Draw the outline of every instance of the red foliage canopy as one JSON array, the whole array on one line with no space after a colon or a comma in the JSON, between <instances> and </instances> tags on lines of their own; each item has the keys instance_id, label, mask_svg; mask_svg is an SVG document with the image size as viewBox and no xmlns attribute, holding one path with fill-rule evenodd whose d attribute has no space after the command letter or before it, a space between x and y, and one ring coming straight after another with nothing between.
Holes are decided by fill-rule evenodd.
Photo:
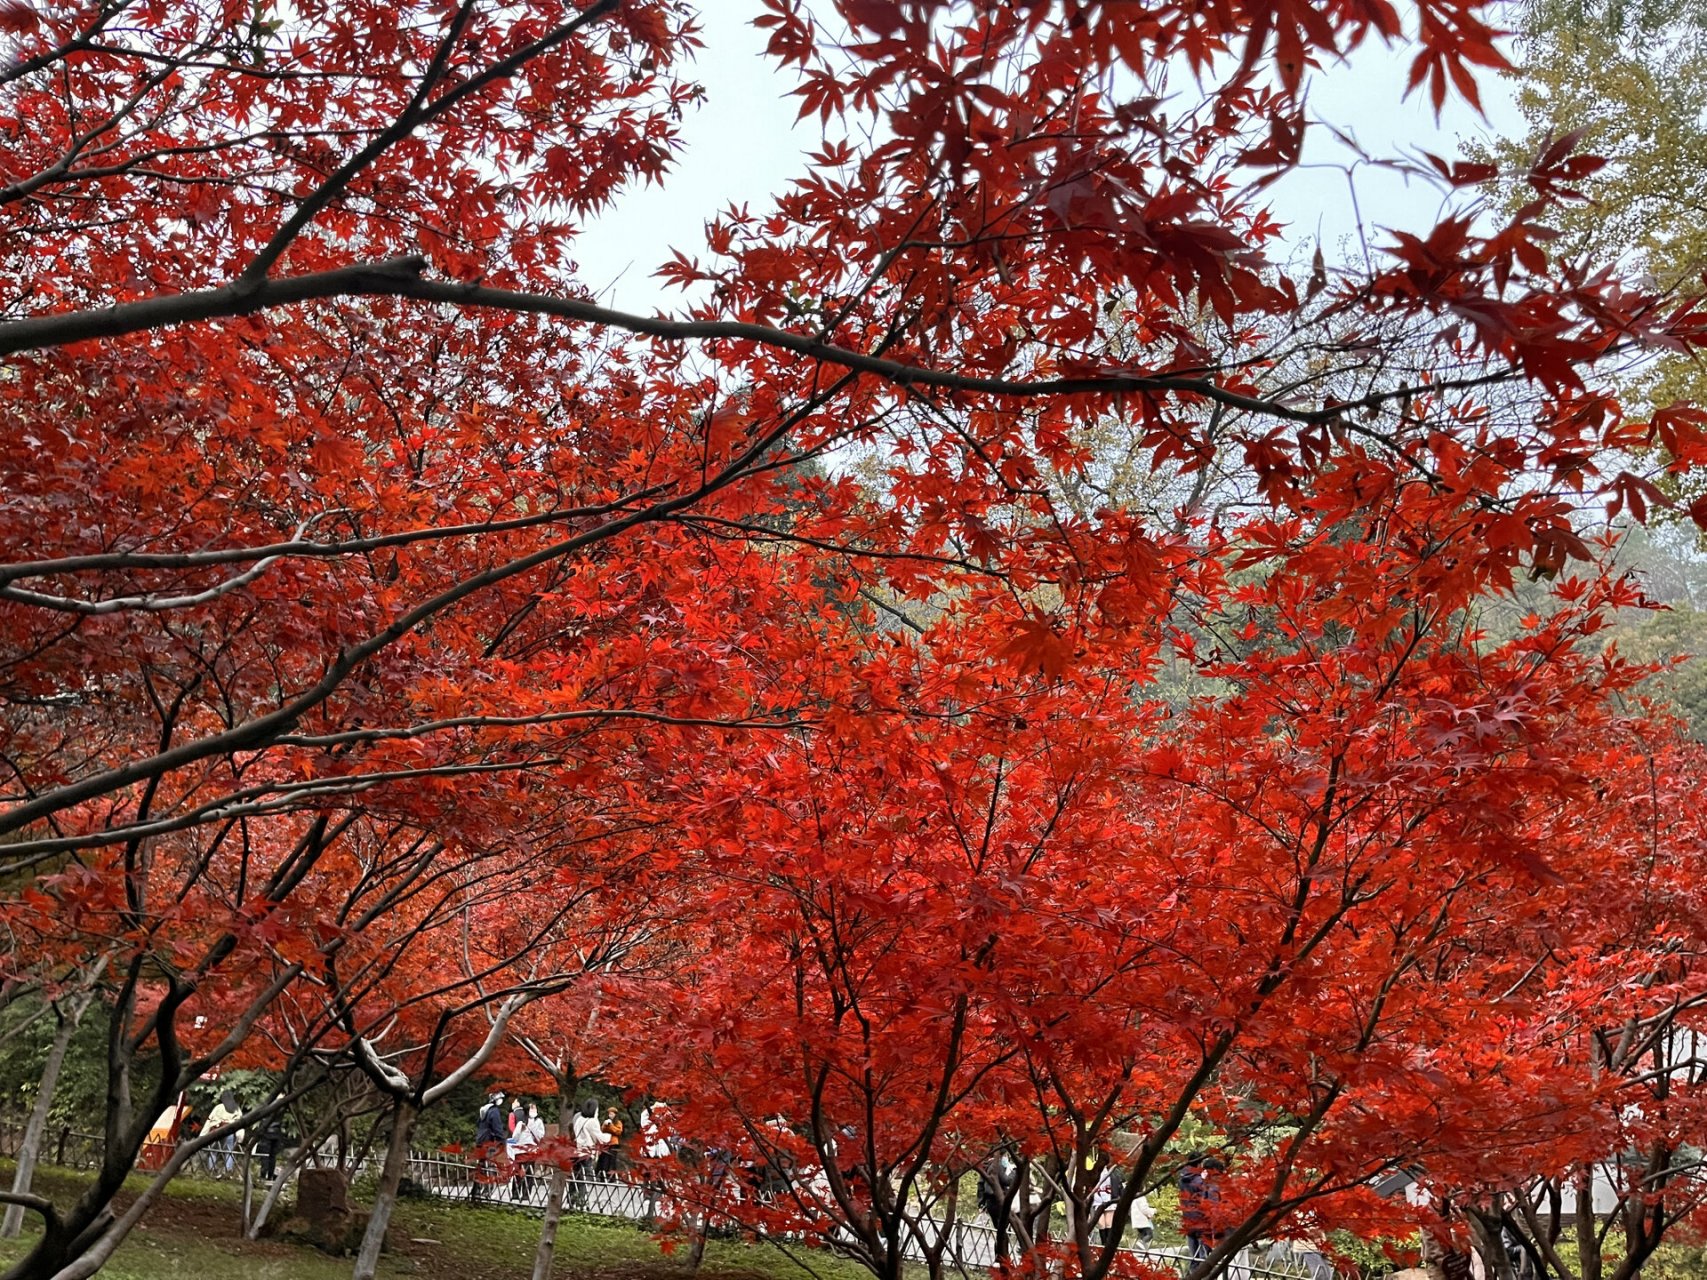
<instances>
[{"instance_id":1,"label":"red foliage canopy","mask_svg":"<svg viewBox=\"0 0 1707 1280\"><path fill-rule=\"evenodd\" d=\"M692 292L678 316L629 316L590 298L575 268L575 227L630 185L666 179L698 39L691 12L662 0L250 5L196 0L48 0L0 9L0 393L15 445L0 455L0 876L16 981L50 985L96 964L119 1027L108 1070L127 1092L139 1054L163 1064L153 1096L114 1102L100 1178L13 1274L87 1276L135 1220L101 1221L163 1101L267 1031L282 1058L354 1052L388 1024L411 1037L484 993L555 989L538 956L638 918L505 914L504 902L574 884L684 922L678 955L709 984L695 1051L773 978L815 973L812 1000L753 1029L800 1082L826 1070L837 1112L866 1096L866 1168L926 1168L1002 1132L1083 1161L1135 1116L1151 1117L1146 1169L1209 1084L1233 1097L1213 1118L1303 1118L1249 1179L1249 1230L1270 1224L1299 1176L1344 1188L1384 1161L1359 1098L1379 1065L1409 1153L1470 1140L1439 1107L1496 1068L1426 1059L1450 1043L1441 983L1476 932L1465 894L1514 912L1512 952L1527 957L1536 883L1584 884L1608 856L1573 825L1591 770L1565 743L1626 732L1607 702L1633 675L1583 648L1601 611L1635 602L1628 587L1563 573L1592 554L1572 523L1585 492L1641 513L1663 496L1629 457L1693 466L1707 421L1686 405L1634 422L1607 388L1607 370L1650 349L1699 346L1702 318L1590 264L1551 257L1545 215L1593 165L1554 146L1527 175L1536 201L1508 219L1460 203L1368 265L1295 280L1266 256L1279 234L1261 192L1302 154L1309 71L1371 39L1405 39L1436 106L1500 61L1482 0L1118 4L1112 0L763 0L752 14L822 137L802 177L761 213L732 209L660 272ZM837 968L800 940L822 912L881 938L885 1038L850 1067ZM1464 610L1523 571L1563 579L1559 614L1500 647L1465 638ZM1162 477L1147 503L1105 482L1110 430ZM702 921L705 902L737 904L773 929L745 943ZM432 1052L397 1087L400 1106L424 1103ZM745 1078L741 1113L790 1112ZM1448 189L1486 175L1433 161Z\"/></svg>"}]
</instances>

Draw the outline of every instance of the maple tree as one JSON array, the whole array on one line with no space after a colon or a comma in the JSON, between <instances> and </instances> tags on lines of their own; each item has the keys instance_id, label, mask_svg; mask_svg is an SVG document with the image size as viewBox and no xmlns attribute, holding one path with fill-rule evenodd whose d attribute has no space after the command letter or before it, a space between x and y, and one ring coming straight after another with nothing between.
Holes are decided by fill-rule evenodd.
<instances>
[{"instance_id":1,"label":"maple tree","mask_svg":"<svg viewBox=\"0 0 1707 1280\"><path fill-rule=\"evenodd\" d=\"M533 1280L551 1280L560 1221L571 1200L570 1175L590 1176L572 1132L572 1119L584 1099L581 1091L588 1082L605 1078L613 1061L605 1043L605 1023L630 1016L624 996L637 976L652 972L680 950L684 926L693 913L666 885L649 890L659 895L647 912L670 915L668 928L647 927L653 920L625 930L612 930L607 923L594 933L604 948L620 952L620 960L601 967L595 982L585 982L527 1005L512 1021L507 1049L493 1060L499 1079L555 1099L557 1132L535 1147L530 1165L546 1171L541 1229L532 1268Z\"/></svg>"},{"instance_id":2,"label":"maple tree","mask_svg":"<svg viewBox=\"0 0 1707 1280\"><path fill-rule=\"evenodd\" d=\"M1050 1198L1070 1203L1066 1240L1034 1234L1023 1211L1015 1231L1033 1266L1064 1255L1075 1272L1100 1276L1118 1260L1094 1235L1093 1193L1110 1164L1127 1175L1118 1211L1179 1166L1174 1141L1188 1120L1219 1132L1236 1158L1215 1207L1215 1245L1191 1275L1210 1275L1249 1242L1303 1219L1380 1230L1405 1225L1409 1209L1369 1191L1381 1174L1418 1166L1439 1180L1524 1168L1586 1148L1611 1097L1542 1045L1558 1034L1551 1003L1516 1009L1503 986L1568 943L1544 910L1606 892L1626 874L1603 819L1647 800L1609 787L1598 766L1605 737L1628 722L1615 703L1643 674L1595 651L1607 611L1637 601L1627 582L1567 579L1555 612L1497 648L1466 639L1462 609L1475 594L1452 552L1473 546L1456 514L1416 495L1364 518L1363 531L1261 520L1220 545L1178 544L1165 569L1176 590L1174 649L1222 691L1171 707L1154 684L1155 635L1094 644L1063 672L1017 671L991 622L1015 604L990 594L949 606L927 636L875 633L849 705L827 708L813 734L750 753L693 816L715 922L698 959L634 999L649 1011L624 1043L628 1073L655 1083L681 1132L739 1162L712 1194L716 1211L759 1229L831 1242L884 1277L921 1258L933 1274L953 1268L960 1177L1003 1144L1047 1174ZM689 1205L708 1196L702 1169L679 1165L672 1194ZM1629 947L1608 947L1605 976L1641 963ZM1436 544L1439 556L1418 564L1412 540ZM1490 918L1512 930L1490 947Z\"/></svg>"},{"instance_id":3,"label":"maple tree","mask_svg":"<svg viewBox=\"0 0 1707 1280\"><path fill-rule=\"evenodd\" d=\"M1507 1274L1510 1248L1521 1250L1537 1274L1567 1280L1595 1276L1618 1280L1640 1275L1663 1242L1699 1237L1706 1186L1698 1154L1707 1135L1699 1049L1701 832L1692 808L1678 805L1679 788L1691 788L1699 767L1700 747L1646 731L1617 737L1603 745L1594 798L1587 798L1572 821L1591 827L1616 872L1593 898L1553 885L1527 923L1537 937L1525 947L1500 937L1498 951L1535 959L1521 972L1511 960L1462 977L1464 986L1485 982L1504 1008L1523 1007L1532 1025L1527 1052L1549 1078L1549 1101L1576 1116L1569 1141L1549 1143L1521 1173L1462 1165L1439 1186L1475 1228L1476 1242L1493 1272Z\"/></svg>"},{"instance_id":4,"label":"maple tree","mask_svg":"<svg viewBox=\"0 0 1707 1280\"><path fill-rule=\"evenodd\" d=\"M661 1L243 6L200 0L45 0L0 8L0 356L14 447L0 456L0 787L5 923L49 983L101 959L113 1000L112 1096L98 1181L70 1208L28 1197L49 1227L12 1276L87 1276L137 1216L103 1217L163 1104L289 1015L288 1058L352 1054L380 1083L359 998L411 1009L462 905L626 845L611 823L655 833L648 864L698 882L733 818L708 799L802 734L869 747L890 716L895 752L940 731L973 789L1006 740L1028 762L1095 705L1111 742L1143 732L1141 684L1188 635L1170 615L1183 572L1220 608L1228 531L1187 510L1169 532L1127 509L1071 510L1043 477L1085 473L1094 431L1118 418L1149 461L1186 479L1232 460L1276 518L1242 527L1231 558L1285 609L1289 591L1371 589L1356 529L1382 528L1403 596L1440 628L1475 594L1591 557L1572 520L1583 490L1641 510L1666 498L1620 456L1659 441L1683 469L1701 460L1707 421L1686 406L1628 418L1601 373L1636 350L1699 346L1701 318L1593 263L1550 257L1544 219L1593 163L1553 147L1522 176L1536 199L1503 220L1452 209L1362 273L1292 281L1263 254L1279 233L1261 191L1300 156L1311 68L1377 37L1414 47L1412 83L1439 104L1501 58L1478 0L1165 3L1139 14L1118 2L764 1L751 10L822 139L803 176L764 213L732 209L661 270L692 299L680 316L631 316L590 299L575 268L575 226L633 184L666 179L698 39L690 9ZM1405 610L1378 591L1368 619L1310 618L1373 663ZM1024 679L1022 723L949 722L992 681ZM925 1180L938 1122L904 1089L882 1101L928 1138L901 1159ZM1549 649L1541 677L1581 691L1557 711L1595 716L1590 676ZM871 603L923 633L905 656L873 654ZM1001 1039L904 1068L955 1080ZM1108 806L1129 781L1087 757L1083 789ZM969 682L915 702L907 662ZM1514 705L1490 717L1490 741L1557 712ZM877 487L821 462L852 450L880 460ZM1207 702L1196 719L1205 753L1240 704ZM917 919L906 944L936 956L951 922ZM954 604L983 614L936 631L908 611ZM1521 417L1490 415L1485 397L1504 383L1524 389ZM1367 679L1323 703L1375 716ZM1438 161L1443 186L1471 189L1484 171ZM900 782L875 789L902 814L925 802ZM1189 107L1169 103L1182 69L1199 74ZM444 1001L486 998L466 969ZM864 1203L824 1167L844 1216ZM872 1131L868 1168L898 1159ZM430 1072L392 1091L414 1107ZM141 1058L161 1072L133 1098ZM1026 767L1025 787L1067 786Z\"/></svg>"},{"instance_id":5,"label":"maple tree","mask_svg":"<svg viewBox=\"0 0 1707 1280\"><path fill-rule=\"evenodd\" d=\"M634 886L620 872L624 862L606 849L599 865L591 867L561 857L542 839L527 862L507 867L493 859L455 876L457 887L433 892L426 911L410 911L407 901L389 904L380 927L363 931L356 944L331 954L308 998L327 1008L351 1046L350 1058L388 1102L385 1155L354 1273L361 1280L374 1276L420 1113L480 1071L502 1045L512 1019L526 1007L619 962L641 930L625 894L600 909L596 895ZM297 1023L315 1029L320 1020L307 1010ZM572 826L561 812L551 812L549 822ZM280 1015L295 1012L281 1002Z\"/></svg>"}]
</instances>

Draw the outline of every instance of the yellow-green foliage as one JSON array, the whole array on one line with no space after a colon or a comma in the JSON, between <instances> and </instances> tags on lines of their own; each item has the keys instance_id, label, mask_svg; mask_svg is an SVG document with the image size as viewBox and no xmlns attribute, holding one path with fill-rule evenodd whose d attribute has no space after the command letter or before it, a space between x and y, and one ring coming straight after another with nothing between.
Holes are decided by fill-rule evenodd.
<instances>
[{"instance_id":1,"label":"yellow-green foliage","mask_svg":"<svg viewBox=\"0 0 1707 1280\"><path fill-rule=\"evenodd\" d=\"M1582 130L1582 148L1610 162L1583 187L1590 200L1556 217L1566 253L1589 251L1604 262L1634 251L1662 287L1697 290L1707 259L1707 57L1707 4L1694 0L1668 7L1572 3L1567 0L1540 0L1527 6L1520 40L1517 104L1529 131L1494 148L1505 169L1520 171L1548 138ZM1530 198L1516 185L1511 198Z\"/></svg>"},{"instance_id":2,"label":"yellow-green foliage","mask_svg":"<svg viewBox=\"0 0 1707 1280\"><path fill-rule=\"evenodd\" d=\"M1644 1280L1698 1280L1707 1274L1707 1246L1695 1245L1662 1245L1643 1269Z\"/></svg>"},{"instance_id":3,"label":"yellow-green foliage","mask_svg":"<svg viewBox=\"0 0 1707 1280\"><path fill-rule=\"evenodd\" d=\"M1568 258L1585 253L1600 263L1620 261L1679 298L1701 295L1707 263L1707 0L1660 5L1647 0L1533 0L1521 8L1516 101L1527 131L1480 151L1502 167L1501 197L1509 209L1535 197L1521 175L1549 140L1581 130L1579 149L1605 158L1609 164L1581 185L1587 201L1558 212L1550 220L1562 234L1552 249ZM1662 406L1681 399L1707 404L1707 371L1697 359L1674 356L1629 369L1624 390L1630 403Z\"/></svg>"}]
</instances>

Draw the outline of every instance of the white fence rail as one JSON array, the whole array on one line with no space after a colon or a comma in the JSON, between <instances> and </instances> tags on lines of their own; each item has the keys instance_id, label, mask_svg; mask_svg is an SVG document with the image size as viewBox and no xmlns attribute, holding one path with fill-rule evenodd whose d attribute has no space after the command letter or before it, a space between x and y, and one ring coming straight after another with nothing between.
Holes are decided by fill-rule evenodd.
<instances>
[{"instance_id":1,"label":"white fence rail","mask_svg":"<svg viewBox=\"0 0 1707 1280\"><path fill-rule=\"evenodd\" d=\"M503 1180L494 1168L438 1153L413 1153L410 1158L409 1175L420 1191L439 1199L543 1213L551 1180L546 1166ZM568 1178L565 1189L565 1206L568 1210L639 1222L652 1220L661 1208L658 1195L639 1182L610 1177ZM1217 1273L1225 1280L1336 1280L1334 1270L1320 1254L1265 1251L1257 1256L1245 1249ZM989 1269L996 1262L996 1230L984 1221L955 1220L945 1258L961 1272ZM1195 1261L1185 1251L1124 1246L1122 1251L1137 1260L1173 1269L1183 1277ZM942 1223L927 1218L920 1226L932 1246L939 1242ZM910 1260L923 1261L923 1250L917 1240L907 1240L902 1248Z\"/></svg>"},{"instance_id":2,"label":"white fence rail","mask_svg":"<svg viewBox=\"0 0 1707 1280\"><path fill-rule=\"evenodd\" d=\"M516 1177L500 1177L495 1166L471 1162L439 1152L417 1152L410 1155L408 1175L420 1193L442 1200L535 1213L544 1211L551 1181L549 1168L522 1169ZM640 1182L617 1177L568 1178L564 1206L570 1211L636 1222L649 1222L660 1214L660 1197ZM1248 1249L1226 1264L1217 1275L1225 1280L1341 1280L1319 1253L1276 1256L1272 1250L1254 1256ZM955 1220L945 1257L961 1273L991 1268L996 1260L996 1230L984 1220ZM66 1129L45 1145L44 1163L87 1169L98 1163L100 1139ZM266 1163L248 1153L216 1149L202 1154L182 1172L190 1176L209 1173L242 1176L246 1162ZM1181 1250L1124 1247L1127 1256L1186 1275L1194 1260ZM11 1154L16 1134L0 1123L0 1156ZM943 1225L927 1218L920 1227L933 1246ZM916 1240L908 1240L903 1247L910 1258L922 1261L923 1251Z\"/></svg>"}]
</instances>

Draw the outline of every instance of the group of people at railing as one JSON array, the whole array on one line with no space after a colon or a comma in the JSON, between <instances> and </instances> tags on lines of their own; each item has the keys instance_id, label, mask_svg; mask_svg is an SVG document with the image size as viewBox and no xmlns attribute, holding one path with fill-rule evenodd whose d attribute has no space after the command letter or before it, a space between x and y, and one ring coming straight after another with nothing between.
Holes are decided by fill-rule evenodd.
<instances>
[{"instance_id":1,"label":"group of people at railing","mask_svg":"<svg viewBox=\"0 0 1707 1280\"><path fill-rule=\"evenodd\" d=\"M520 1200L533 1200L542 1184L540 1169L558 1154L547 1149L565 1141L572 1145L566 1170L572 1203L584 1196L584 1185L595 1176L616 1174L624 1159L621 1143L626 1128L620 1112L614 1105L601 1112L598 1102L588 1097L576 1106L566 1126L548 1126L540 1115L538 1104L515 1098L506 1112L504 1091L495 1089L478 1113L475 1136L475 1154L479 1169L472 1195L477 1199L490 1194L489 1188L501 1184L508 1170L510 1194Z\"/></svg>"},{"instance_id":2,"label":"group of people at railing","mask_svg":"<svg viewBox=\"0 0 1707 1280\"><path fill-rule=\"evenodd\" d=\"M163 1167L179 1144L194 1138L206 1131L230 1125L243 1115L243 1107L232 1090L224 1089L207 1113L201 1113L186 1094L182 1094L159 1115L146 1138L139 1162L143 1170L157 1170ZM247 1133L238 1127L208 1147L200 1156L206 1171L216 1177L232 1175L237 1167L239 1154L247 1149ZM285 1145L282 1128L276 1116L257 1137L254 1150L262 1177L270 1179L275 1175L277 1157Z\"/></svg>"},{"instance_id":3,"label":"group of people at railing","mask_svg":"<svg viewBox=\"0 0 1707 1280\"><path fill-rule=\"evenodd\" d=\"M710 1200L769 1205L791 1192L805 1205L830 1202L830 1188L822 1170L794 1168L778 1142L761 1158L745 1162L718 1148L687 1152L671 1132L667 1107L642 1109L635 1141L624 1146L626 1127L620 1109L585 1099L575 1107L566 1126L546 1126L537 1103L512 1098L496 1089L479 1111L475 1136L473 1199L495 1198L494 1188L507 1186L509 1200L527 1205L539 1201L544 1182L539 1171L566 1158L566 1207L585 1208L590 1184L614 1180L634 1167L634 1156L653 1161L681 1154L691 1157ZM1147 1195L1136 1194L1122 1211L1124 1185L1121 1169L1112 1165L1103 1171L1087 1208L1098 1244L1134 1242L1140 1248L1151 1246L1155 1236L1155 1211ZM1209 1225L1208 1205L1218 1198L1214 1178L1225 1166L1214 1156L1189 1162L1179 1175L1181 1225L1190 1258L1205 1258L1219 1242ZM978 1170L977 1208L996 1234L998 1253L1007 1237L1019 1172L1012 1154L999 1148ZM859 1167L842 1171L851 1186L864 1176Z\"/></svg>"}]
</instances>

